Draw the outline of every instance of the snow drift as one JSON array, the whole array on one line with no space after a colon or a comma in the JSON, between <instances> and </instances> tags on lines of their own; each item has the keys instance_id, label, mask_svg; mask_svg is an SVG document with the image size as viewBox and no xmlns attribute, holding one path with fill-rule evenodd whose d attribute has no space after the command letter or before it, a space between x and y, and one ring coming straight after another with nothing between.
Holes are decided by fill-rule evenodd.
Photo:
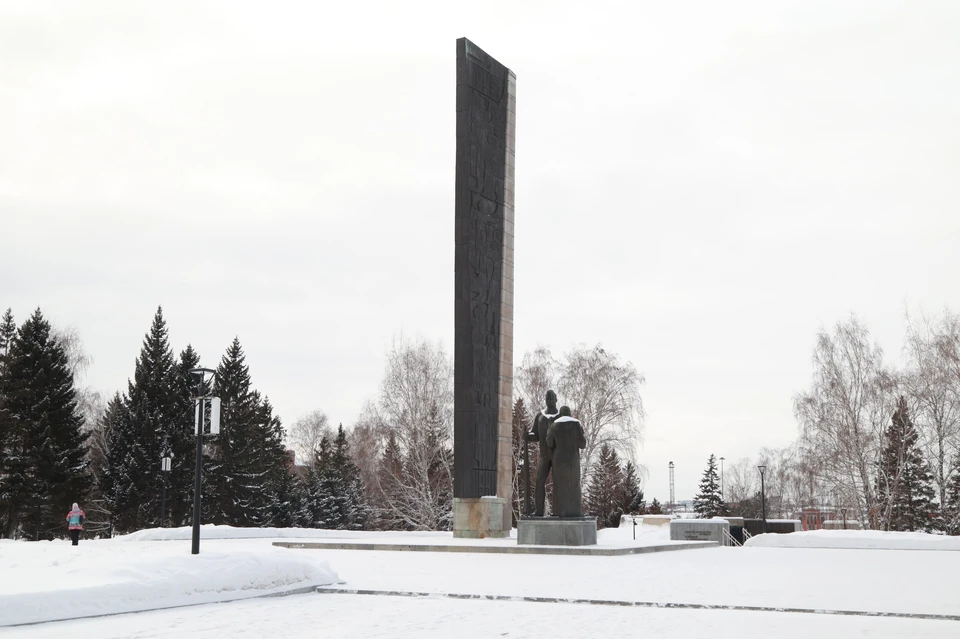
<instances>
[{"instance_id":1,"label":"snow drift","mask_svg":"<svg viewBox=\"0 0 960 639\"><path fill-rule=\"evenodd\" d=\"M233 549L229 551L202 549L199 555L191 555L188 544L120 543L113 541L86 541L75 548L65 541L41 542L7 542L0 543L0 626L4 626L235 600L336 583L340 580L327 563L308 553L296 553L273 547Z\"/></svg>"},{"instance_id":2,"label":"snow drift","mask_svg":"<svg viewBox=\"0 0 960 639\"><path fill-rule=\"evenodd\" d=\"M954 537L915 532L894 532L851 530L820 530L783 534L769 534L759 535L747 540L745 545L749 547L802 548L915 550L960 550L960 537Z\"/></svg>"}]
</instances>

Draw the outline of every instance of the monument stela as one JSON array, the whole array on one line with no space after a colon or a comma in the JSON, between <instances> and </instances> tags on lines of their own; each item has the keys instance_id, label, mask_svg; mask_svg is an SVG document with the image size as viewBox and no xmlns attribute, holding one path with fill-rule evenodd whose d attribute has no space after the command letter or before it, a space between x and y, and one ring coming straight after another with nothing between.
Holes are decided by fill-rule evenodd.
<instances>
[{"instance_id":1,"label":"monument stela","mask_svg":"<svg viewBox=\"0 0 960 639\"><path fill-rule=\"evenodd\" d=\"M512 521L513 460L512 431L514 247L514 162L516 119L516 75L466 38L457 39L455 230L455 324L454 535L460 537L509 537Z\"/></svg>"}]
</instances>

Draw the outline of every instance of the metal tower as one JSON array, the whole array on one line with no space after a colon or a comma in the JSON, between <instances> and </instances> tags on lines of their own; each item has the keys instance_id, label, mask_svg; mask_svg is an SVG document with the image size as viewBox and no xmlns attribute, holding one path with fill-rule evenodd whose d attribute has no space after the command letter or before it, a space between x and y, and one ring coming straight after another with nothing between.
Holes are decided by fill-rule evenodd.
<instances>
[{"instance_id":1,"label":"metal tower","mask_svg":"<svg viewBox=\"0 0 960 639\"><path fill-rule=\"evenodd\" d=\"M669 465L669 479L670 501L670 508L671 512L673 511L675 502L675 493L674 470L674 462L670 460Z\"/></svg>"}]
</instances>

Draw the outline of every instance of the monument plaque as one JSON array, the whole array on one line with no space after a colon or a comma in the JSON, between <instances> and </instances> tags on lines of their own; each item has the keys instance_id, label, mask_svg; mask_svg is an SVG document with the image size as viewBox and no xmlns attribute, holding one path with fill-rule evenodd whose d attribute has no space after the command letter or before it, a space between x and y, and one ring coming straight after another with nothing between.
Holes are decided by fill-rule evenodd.
<instances>
[{"instance_id":1,"label":"monument plaque","mask_svg":"<svg viewBox=\"0 0 960 639\"><path fill-rule=\"evenodd\" d=\"M512 72L467 39L457 40L455 223L455 295L454 536L464 537L508 536L512 524L511 508L513 469L512 438L514 188L514 152L516 105L516 78Z\"/></svg>"}]
</instances>

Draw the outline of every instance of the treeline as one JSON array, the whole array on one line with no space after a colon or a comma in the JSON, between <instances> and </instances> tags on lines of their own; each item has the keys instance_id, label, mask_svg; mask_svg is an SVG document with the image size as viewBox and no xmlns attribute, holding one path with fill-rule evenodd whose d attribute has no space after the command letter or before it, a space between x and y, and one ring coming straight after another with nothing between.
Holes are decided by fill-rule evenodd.
<instances>
[{"instance_id":1,"label":"treeline","mask_svg":"<svg viewBox=\"0 0 960 639\"><path fill-rule=\"evenodd\" d=\"M188 343L177 355L171 345L162 309L158 309L144 340L126 390L104 401L77 383L88 360L75 333L54 330L38 311L19 328L8 310L0 328L0 520L4 536L40 539L63 535L62 516L74 500L85 504L88 532L105 535L164 525L179 526L191 524L195 458L194 399L198 394L218 396L222 401L221 434L204 438L202 522L240 526L293 526L343 529L448 530L452 525L453 365L442 348L428 342L399 340L388 350L381 387L349 429L335 428L320 409L300 418L286 433L268 398L255 389L240 341L235 338L221 357L210 387L199 387L200 379L189 371L201 366L201 357ZM517 435L533 421L525 406L541 403L547 388L555 388L588 430L583 473L585 508L605 525L618 525L620 514L644 509L639 470L630 459L642 433L643 409L638 389L643 379L633 366L601 347L578 346L557 360L543 347L525 357L519 370L514 417ZM170 473L161 471L161 458L168 449L173 457ZM521 446L517 446L517 482L522 474ZM295 465L288 444L296 451L300 464ZM518 492L514 512L521 513Z\"/></svg>"},{"instance_id":2,"label":"treeline","mask_svg":"<svg viewBox=\"0 0 960 639\"><path fill-rule=\"evenodd\" d=\"M352 504L350 495L358 493L359 474L349 459L344 432L318 453L323 463L303 482L295 474L284 444L284 430L269 401L254 388L240 340L234 339L220 360L211 387L200 386L203 380L189 371L200 366L200 355L189 345L176 356L170 344L162 310L158 309L137 359L125 393L117 393L101 407L95 395L77 387L75 358L85 358L71 332L57 332L38 310L18 328L9 309L0 323L0 529L7 538L47 539L63 535L63 516L74 500L83 503L88 516L86 528L94 534L122 533L160 525L177 526L191 524L196 443L194 432L194 397L200 394L218 396L222 403L220 435L204 439L202 522L237 526L310 525L333 527L362 527L366 521L362 505ZM168 450L174 457L170 472L161 472L161 456ZM161 502L164 483L167 500Z\"/></svg>"},{"instance_id":3,"label":"treeline","mask_svg":"<svg viewBox=\"0 0 960 639\"><path fill-rule=\"evenodd\" d=\"M725 507L736 514L760 516L760 479L757 467L764 464L768 517L799 517L803 508L842 512L865 528L896 531L924 531L960 535L960 317L948 309L937 317L908 321L900 366L890 366L866 327L855 316L818 335L813 355L813 376L810 388L795 395L794 408L800 435L793 445L783 449L762 449L756 460L742 459L726 467L724 481Z\"/></svg>"}]
</instances>

